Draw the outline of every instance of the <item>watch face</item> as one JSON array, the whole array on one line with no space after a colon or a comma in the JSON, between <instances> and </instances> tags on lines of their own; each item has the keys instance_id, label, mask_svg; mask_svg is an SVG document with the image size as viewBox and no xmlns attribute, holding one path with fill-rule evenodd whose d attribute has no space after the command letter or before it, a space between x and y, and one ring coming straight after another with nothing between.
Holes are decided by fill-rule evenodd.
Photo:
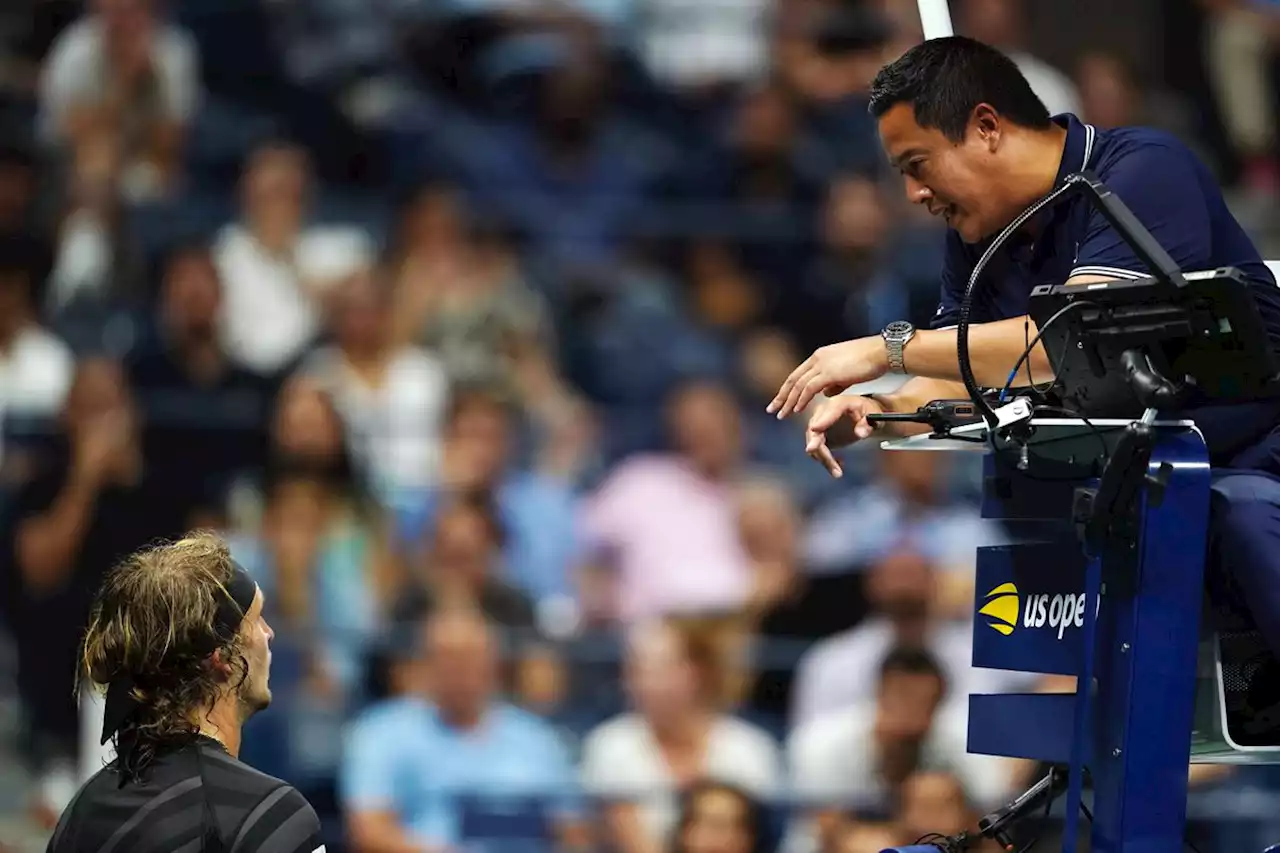
<instances>
[{"instance_id":1,"label":"watch face","mask_svg":"<svg viewBox=\"0 0 1280 853\"><path fill-rule=\"evenodd\" d=\"M889 324L885 327L884 334L888 337L896 338L905 336L911 333L915 329L912 325L905 321L896 321Z\"/></svg>"}]
</instances>

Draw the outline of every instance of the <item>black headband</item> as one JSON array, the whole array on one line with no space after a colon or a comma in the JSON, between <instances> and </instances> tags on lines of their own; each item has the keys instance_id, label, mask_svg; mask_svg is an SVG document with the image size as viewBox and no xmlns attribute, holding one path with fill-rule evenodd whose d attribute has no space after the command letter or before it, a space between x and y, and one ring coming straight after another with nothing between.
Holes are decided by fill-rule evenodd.
<instances>
[{"instance_id":1,"label":"black headband","mask_svg":"<svg viewBox=\"0 0 1280 853\"><path fill-rule=\"evenodd\" d=\"M237 563L232 561L233 570L230 578L224 585L225 596L220 602L215 616L214 631L216 638L212 649L200 650L201 655L211 654L215 649L236 635L256 596L257 586L249 574ZM104 744L123 727L141 704L132 694L137 684L129 673L121 673L109 683L106 694L103 727L100 744Z\"/></svg>"}]
</instances>

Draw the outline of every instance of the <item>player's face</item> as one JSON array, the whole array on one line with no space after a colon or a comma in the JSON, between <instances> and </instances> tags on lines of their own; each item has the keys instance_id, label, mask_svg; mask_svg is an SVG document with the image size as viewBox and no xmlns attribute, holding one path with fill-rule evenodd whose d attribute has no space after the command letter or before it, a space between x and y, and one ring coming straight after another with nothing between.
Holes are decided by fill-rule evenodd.
<instances>
[{"instance_id":1,"label":"player's face","mask_svg":"<svg viewBox=\"0 0 1280 853\"><path fill-rule=\"evenodd\" d=\"M916 122L914 109L908 102L891 107L879 120L879 131L882 143L891 163L903 176L908 200L926 207L934 215L940 217L968 243L975 243L997 232L1006 225L993 192L999 168L994 156L999 134L998 121L988 116L972 119L962 142L955 143L936 128L923 128Z\"/></svg>"},{"instance_id":2,"label":"player's face","mask_svg":"<svg viewBox=\"0 0 1280 853\"><path fill-rule=\"evenodd\" d=\"M259 589L247 614L242 628L245 639L243 648L248 667L248 673L240 692L240 702L244 719L269 706L272 697L269 685L269 672L271 660L270 642L275 635L263 615L264 597Z\"/></svg>"}]
</instances>

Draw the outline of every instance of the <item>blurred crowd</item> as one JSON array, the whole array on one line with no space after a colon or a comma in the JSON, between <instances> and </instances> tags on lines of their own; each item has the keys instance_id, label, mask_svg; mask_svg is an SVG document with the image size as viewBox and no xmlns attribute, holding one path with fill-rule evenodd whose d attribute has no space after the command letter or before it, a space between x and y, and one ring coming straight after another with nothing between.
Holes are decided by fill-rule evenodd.
<instances>
[{"instance_id":1,"label":"blurred crowd","mask_svg":"<svg viewBox=\"0 0 1280 853\"><path fill-rule=\"evenodd\" d=\"M925 323L935 309L943 236L888 175L864 98L876 70L923 37L911 0L9 0L0 7L0 630L0 694L18 711L0 765L21 759L31 781L19 808L50 827L80 777L101 763L89 698L77 705L73 670L89 599L108 567L137 547L196 528L219 530L264 591L274 631L273 708L247 726L243 758L306 792L327 822L328 848L377 853L479 849L609 849L625 853L872 853L931 832L955 833L1035 780L1037 767L966 753L967 693L1019 689L1072 690L1072 685L970 667L975 549L1006 534L978 514L976 455L856 451L835 481L803 455L801 426L763 412L785 375L812 349L906 318ZM1191 99L1142 83L1124 56L1088 50L1062 70L1033 54L1018 0L952 0L957 29L1007 50L1049 107L1101 125L1162 124L1196 144L1263 218L1277 197L1275 68L1280 2L1210 0L1199 4L1204 66L1226 146L1214 146ZM1254 838L1232 821L1197 828L1203 852L1246 850ZM1263 775L1193 772L1202 791L1271 790Z\"/></svg>"}]
</instances>

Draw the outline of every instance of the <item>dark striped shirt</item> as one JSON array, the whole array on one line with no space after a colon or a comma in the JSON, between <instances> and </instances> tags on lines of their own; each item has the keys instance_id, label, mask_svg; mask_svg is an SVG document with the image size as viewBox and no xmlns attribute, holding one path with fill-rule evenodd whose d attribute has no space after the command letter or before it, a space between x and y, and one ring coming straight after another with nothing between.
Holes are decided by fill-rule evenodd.
<instances>
[{"instance_id":1,"label":"dark striped shirt","mask_svg":"<svg viewBox=\"0 0 1280 853\"><path fill-rule=\"evenodd\" d=\"M159 754L143 780L122 785L112 764L90 778L67 807L47 848L47 853L324 853L318 819L312 807L296 789L231 757L217 741L201 737L196 743Z\"/></svg>"}]
</instances>

